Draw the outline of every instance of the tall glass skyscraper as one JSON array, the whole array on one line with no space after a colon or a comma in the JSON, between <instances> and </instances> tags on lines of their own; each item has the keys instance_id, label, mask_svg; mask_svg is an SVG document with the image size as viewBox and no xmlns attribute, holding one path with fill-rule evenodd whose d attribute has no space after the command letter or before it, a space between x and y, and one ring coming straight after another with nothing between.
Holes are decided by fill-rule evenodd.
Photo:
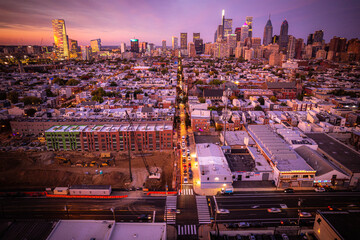
<instances>
[{"instance_id":1,"label":"tall glass skyscraper","mask_svg":"<svg viewBox=\"0 0 360 240\"><path fill-rule=\"evenodd\" d=\"M101 39L95 39L90 41L91 51L94 52L99 52L101 49Z\"/></svg>"},{"instance_id":2,"label":"tall glass skyscraper","mask_svg":"<svg viewBox=\"0 0 360 240\"><path fill-rule=\"evenodd\" d=\"M183 49L187 49L187 33L180 33L180 48Z\"/></svg>"},{"instance_id":3,"label":"tall glass skyscraper","mask_svg":"<svg viewBox=\"0 0 360 240\"><path fill-rule=\"evenodd\" d=\"M269 16L269 19L266 24L264 29L263 42L264 45L268 45L272 43L272 42L273 29L272 24Z\"/></svg>"},{"instance_id":4,"label":"tall glass skyscraper","mask_svg":"<svg viewBox=\"0 0 360 240\"><path fill-rule=\"evenodd\" d=\"M253 17L251 16L247 16L246 19L246 24L247 24L249 29L248 32L248 37L251 38L252 38L252 31L253 31L252 27Z\"/></svg>"},{"instance_id":5,"label":"tall glass skyscraper","mask_svg":"<svg viewBox=\"0 0 360 240\"><path fill-rule=\"evenodd\" d=\"M172 36L172 48L173 50L178 49L178 38L174 36Z\"/></svg>"},{"instance_id":6,"label":"tall glass skyscraper","mask_svg":"<svg viewBox=\"0 0 360 240\"><path fill-rule=\"evenodd\" d=\"M53 19L52 21L52 25L54 34L55 52L57 57L61 59L65 59L69 58L69 49L68 38L66 32L65 21L62 19Z\"/></svg>"},{"instance_id":7,"label":"tall glass skyscraper","mask_svg":"<svg viewBox=\"0 0 360 240\"><path fill-rule=\"evenodd\" d=\"M280 50L287 50L288 40L288 24L287 20L284 20L281 26L279 40L279 44Z\"/></svg>"}]
</instances>

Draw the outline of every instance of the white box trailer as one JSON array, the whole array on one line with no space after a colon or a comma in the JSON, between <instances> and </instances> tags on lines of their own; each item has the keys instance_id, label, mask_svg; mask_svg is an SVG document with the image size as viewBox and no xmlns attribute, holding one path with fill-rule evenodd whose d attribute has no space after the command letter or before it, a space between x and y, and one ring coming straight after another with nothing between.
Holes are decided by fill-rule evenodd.
<instances>
[{"instance_id":1,"label":"white box trailer","mask_svg":"<svg viewBox=\"0 0 360 240\"><path fill-rule=\"evenodd\" d=\"M104 196L109 196L111 193L111 185L73 185L69 188L70 194L71 195L85 195Z\"/></svg>"}]
</instances>

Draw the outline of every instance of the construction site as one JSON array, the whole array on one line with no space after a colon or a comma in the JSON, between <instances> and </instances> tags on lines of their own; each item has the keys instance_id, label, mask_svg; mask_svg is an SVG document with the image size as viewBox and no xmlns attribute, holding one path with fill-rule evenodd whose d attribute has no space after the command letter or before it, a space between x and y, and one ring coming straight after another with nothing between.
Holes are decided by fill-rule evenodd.
<instances>
[{"instance_id":1,"label":"construction site","mask_svg":"<svg viewBox=\"0 0 360 240\"><path fill-rule=\"evenodd\" d=\"M56 151L57 152L43 151L39 152L19 151L10 151L8 152L0 152L0 190L26 189L41 189L60 186L67 186L77 184L84 184L111 185L113 189L129 190L147 188L150 190L164 190L167 184L170 191L172 186L174 163L174 151L160 151L148 153L140 153L132 152L130 157L132 182L130 178L129 163L129 155L117 152L105 152L107 153L94 152Z\"/></svg>"}]
</instances>

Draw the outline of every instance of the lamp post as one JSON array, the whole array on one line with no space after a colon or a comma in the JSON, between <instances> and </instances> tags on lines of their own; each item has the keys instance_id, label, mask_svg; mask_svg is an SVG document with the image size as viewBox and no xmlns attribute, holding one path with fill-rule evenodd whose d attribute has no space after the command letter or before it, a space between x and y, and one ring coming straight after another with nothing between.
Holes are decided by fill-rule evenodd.
<instances>
[{"instance_id":1,"label":"lamp post","mask_svg":"<svg viewBox=\"0 0 360 240\"><path fill-rule=\"evenodd\" d=\"M303 200L300 198L299 197L298 204L298 208L299 206L298 213L298 236L300 233L300 218L301 211L300 207L301 209L301 204Z\"/></svg>"},{"instance_id":2,"label":"lamp post","mask_svg":"<svg viewBox=\"0 0 360 240\"><path fill-rule=\"evenodd\" d=\"M110 209L113 214L114 221L116 224L115 210L114 208L110 208Z\"/></svg>"}]
</instances>

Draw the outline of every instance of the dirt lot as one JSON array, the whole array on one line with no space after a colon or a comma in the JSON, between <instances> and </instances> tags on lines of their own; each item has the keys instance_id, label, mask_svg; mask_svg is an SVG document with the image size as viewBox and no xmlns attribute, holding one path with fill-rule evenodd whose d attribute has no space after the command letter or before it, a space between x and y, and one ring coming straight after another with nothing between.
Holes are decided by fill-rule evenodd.
<instances>
[{"instance_id":1,"label":"dirt lot","mask_svg":"<svg viewBox=\"0 0 360 240\"><path fill-rule=\"evenodd\" d=\"M0 152L0 189L10 189L21 188L19 189L65 186L76 184L109 184L114 188L147 187L154 189L165 189L166 183L171 186L174 157L173 151L164 151L153 153L149 153L146 157L148 164L153 172L158 166L161 177L160 181L156 180L147 179L148 174L145 168L141 157L137 156L131 156L132 170L133 180L130 184L129 171L129 163L127 155L116 152L111 153L115 160L110 162L110 166L105 167L101 167L100 153L78 152L36 152L12 151L10 152ZM72 160L72 165L60 164L57 158L57 156ZM91 161L97 161L94 167L79 167L85 163L91 163ZM101 169L104 173L99 175Z\"/></svg>"}]
</instances>

